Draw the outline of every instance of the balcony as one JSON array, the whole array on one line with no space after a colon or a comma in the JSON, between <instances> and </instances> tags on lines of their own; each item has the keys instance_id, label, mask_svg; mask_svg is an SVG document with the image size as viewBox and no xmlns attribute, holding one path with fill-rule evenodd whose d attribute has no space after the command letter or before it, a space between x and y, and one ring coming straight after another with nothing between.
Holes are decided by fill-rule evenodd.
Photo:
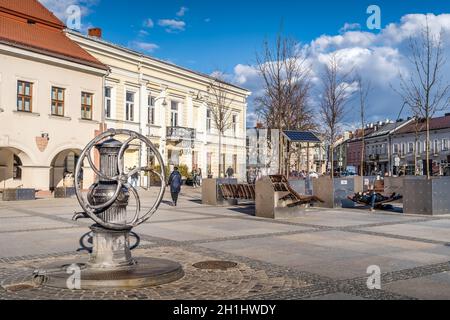
<instances>
[{"instance_id":1,"label":"balcony","mask_svg":"<svg viewBox=\"0 0 450 320\"><path fill-rule=\"evenodd\" d=\"M192 141L196 139L196 130L191 128L179 127L167 127L167 134L166 136L168 141L174 141L179 142L181 141L192 140Z\"/></svg>"}]
</instances>

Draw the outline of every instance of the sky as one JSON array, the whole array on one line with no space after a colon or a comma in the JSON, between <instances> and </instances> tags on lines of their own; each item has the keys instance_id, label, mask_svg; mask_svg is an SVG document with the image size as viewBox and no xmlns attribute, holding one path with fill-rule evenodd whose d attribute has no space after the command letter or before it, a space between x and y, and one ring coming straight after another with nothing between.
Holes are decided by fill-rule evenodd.
<instances>
[{"instance_id":1,"label":"sky","mask_svg":"<svg viewBox=\"0 0 450 320\"><path fill-rule=\"evenodd\" d=\"M280 0L276 1L260 0L229 0L225 1L193 0L39 0L66 23L67 17L67 7L78 4L82 11L81 31L85 32L90 26L103 28L103 37L107 40L196 71L211 74L218 70L225 74L226 79L253 92L249 102L248 125L253 126L257 118L254 112L254 98L262 91L261 80L256 70L255 54L260 51L264 40L272 41L281 30L284 35L295 38L304 48L309 49L314 81L331 53L337 52L342 56L344 68L357 68L359 73L372 83L373 90L369 99L368 114L369 121L394 120L398 118L402 103L394 88L398 87L399 72L406 75L412 70L407 58L408 53L406 45L411 37L415 37L423 24L427 13L430 26L434 32L444 31L445 49L450 49L450 0L390 0L376 1L356 0L326 1ZM371 14L366 11L370 5L376 5L380 8L381 28L370 30L367 21ZM358 122L357 112L348 112L345 122L351 127ZM445 73L446 80L450 81L450 58ZM312 104L316 104L319 93L314 91ZM401 116L409 116L406 109ZM350 111L357 107L349 104Z\"/></svg>"}]
</instances>

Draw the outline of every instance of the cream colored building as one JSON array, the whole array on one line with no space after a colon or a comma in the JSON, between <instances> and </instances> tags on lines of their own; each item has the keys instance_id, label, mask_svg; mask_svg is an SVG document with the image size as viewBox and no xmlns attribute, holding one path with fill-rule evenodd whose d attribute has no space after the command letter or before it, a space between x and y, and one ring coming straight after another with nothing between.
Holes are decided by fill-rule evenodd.
<instances>
[{"instance_id":1,"label":"cream colored building","mask_svg":"<svg viewBox=\"0 0 450 320\"><path fill-rule=\"evenodd\" d=\"M104 110L105 122L108 128L124 128L139 132L148 137L159 149L167 165L186 165L190 171L194 168L202 168L203 178L210 172L214 177L218 176L219 160L219 137L208 110L208 88L212 81L210 77L142 54L108 42L101 38L101 29L90 29L90 35L83 35L77 32L67 31L68 36L100 61L110 68L105 84L105 103ZM224 136L222 144L222 166L226 169L233 166L237 178L246 179L246 119L247 97L251 94L246 90L227 83L226 88L228 96L234 102L230 105L233 124ZM138 151L137 145L135 151L131 148L127 154L126 167L142 165L147 161L147 155Z\"/></svg>"},{"instance_id":2,"label":"cream colored building","mask_svg":"<svg viewBox=\"0 0 450 320\"><path fill-rule=\"evenodd\" d=\"M47 191L63 185L63 176L65 172L73 172L77 157L88 142L94 138L101 126L103 106L103 80L108 68L101 63L64 35L64 25L49 12L43 10L38 1L0 1L0 189L21 187ZM93 173L85 169L85 185L92 183Z\"/></svg>"}]
</instances>

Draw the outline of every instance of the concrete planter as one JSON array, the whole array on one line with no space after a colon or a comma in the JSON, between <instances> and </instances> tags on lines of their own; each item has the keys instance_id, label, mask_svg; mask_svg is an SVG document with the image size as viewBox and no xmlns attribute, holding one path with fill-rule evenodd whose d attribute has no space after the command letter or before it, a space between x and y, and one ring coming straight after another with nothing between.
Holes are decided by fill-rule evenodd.
<instances>
[{"instance_id":1,"label":"concrete planter","mask_svg":"<svg viewBox=\"0 0 450 320\"><path fill-rule=\"evenodd\" d=\"M237 179L222 178L224 179L203 179L202 184L202 204L206 205L219 206L237 205L237 200L226 200L224 199L219 187L220 184L237 184Z\"/></svg>"},{"instance_id":2,"label":"concrete planter","mask_svg":"<svg viewBox=\"0 0 450 320\"><path fill-rule=\"evenodd\" d=\"M439 177L429 180L424 177L406 177L404 180L404 197L403 201L404 205L404 213L408 214L435 215L445 215L450 214L450 199L449 195L450 185L450 177Z\"/></svg>"},{"instance_id":3,"label":"concrete planter","mask_svg":"<svg viewBox=\"0 0 450 320\"><path fill-rule=\"evenodd\" d=\"M386 196L387 195L394 193L405 196L404 195L404 182L407 177L403 176L404 177L385 177L384 180L385 188L384 188ZM404 200L400 200L401 203Z\"/></svg>"},{"instance_id":4,"label":"concrete planter","mask_svg":"<svg viewBox=\"0 0 450 320\"><path fill-rule=\"evenodd\" d=\"M76 196L75 188L73 187L59 187L55 189L54 193L54 197L57 198L71 198Z\"/></svg>"},{"instance_id":5,"label":"concrete planter","mask_svg":"<svg viewBox=\"0 0 450 320\"><path fill-rule=\"evenodd\" d=\"M36 199L35 195L37 190L33 189L29 189L17 188L15 189L6 189L3 191L2 198L3 201L23 201L34 200Z\"/></svg>"},{"instance_id":6,"label":"concrete planter","mask_svg":"<svg viewBox=\"0 0 450 320\"><path fill-rule=\"evenodd\" d=\"M289 183L292 188L298 193L302 195L312 195L313 193L313 179L289 179Z\"/></svg>"},{"instance_id":7,"label":"concrete planter","mask_svg":"<svg viewBox=\"0 0 450 320\"><path fill-rule=\"evenodd\" d=\"M363 177L355 176L352 177L331 179L330 177L321 177L318 179L314 179L313 184L314 195L323 200L325 203L317 203L317 206L327 208L353 207L354 203L347 198L358 192L363 192Z\"/></svg>"}]
</instances>

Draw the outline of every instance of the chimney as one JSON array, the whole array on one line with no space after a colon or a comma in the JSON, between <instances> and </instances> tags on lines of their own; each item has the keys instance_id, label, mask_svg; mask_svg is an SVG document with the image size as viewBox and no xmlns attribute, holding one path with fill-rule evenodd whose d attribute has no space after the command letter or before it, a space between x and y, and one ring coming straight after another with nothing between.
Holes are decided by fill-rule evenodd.
<instances>
[{"instance_id":1,"label":"chimney","mask_svg":"<svg viewBox=\"0 0 450 320\"><path fill-rule=\"evenodd\" d=\"M446 113L445 116L446 117L450 117L450 113Z\"/></svg>"},{"instance_id":2,"label":"chimney","mask_svg":"<svg viewBox=\"0 0 450 320\"><path fill-rule=\"evenodd\" d=\"M88 29L88 35L92 37L101 38L102 38L102 29L100 28L90 28L92 29Z\"/></svg>"},{"instance_id":3,"label":"chimney","mask_svg":"<svg viewBox=\"0 0 450 320\"><path fill-rule=\"evenodd\" d=\"M256 129L263 129L264 125L262 123L258 122L256 125Z\"/></svg>"}]
</instances>

